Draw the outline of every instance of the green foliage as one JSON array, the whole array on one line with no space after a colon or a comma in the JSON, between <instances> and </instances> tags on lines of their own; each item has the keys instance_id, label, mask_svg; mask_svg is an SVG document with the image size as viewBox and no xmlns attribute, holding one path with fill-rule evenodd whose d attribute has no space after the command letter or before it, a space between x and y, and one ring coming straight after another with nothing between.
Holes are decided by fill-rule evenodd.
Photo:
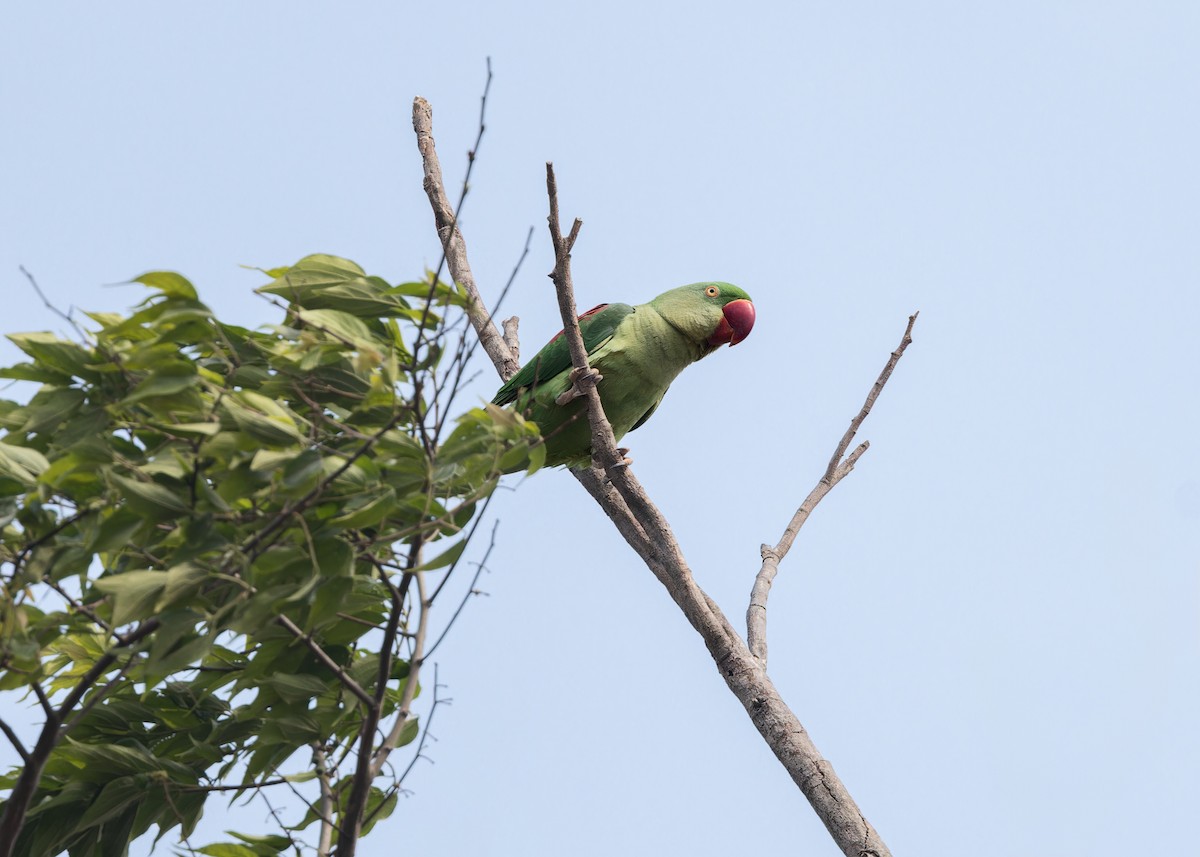
<instances>
[{"instance_id":1,"label":"green foliage","mask_svg":"<svg viewBox=\"0 0 1200 857\"><path fill-rule=\"evenodd\" d=\"M400 716L396 747L417 737L416 719L400 709L415 667L408 624L432 602L411 600L415 576L452 570L467 543L468 525L505 470L537 464L536 431L515 414L490 406L468 410L451 426L443 414L462 376L465 338L455 343L445 317L460 317L463 298L453 287L429 281L392 285L339 257L310 256L291 267L267 272L273 282L258 290L282 311L278 326L252 331L218 320L182 275L154 271L137 279L154 291L131 315L89 314L95 328L79 343L44 332L9 335L30 360L1 370L0 377L41 384L25 403L0 399L0 684L64 723L39 777L25 764L0 779L10 814L23 781L33 789L17 855L115 855L151 827L189 837L215 787L323 780L339 823L349 801L349 779L309 760L345 758L365 725ZM294 849L294 832L205 846L200 854L260 855ZM373 785L368 793L366 828L391 811L397 791ZM314 806L295 832L322 820ZM397 643L388 651L379 646L389 626ZM377 689L383 659L388 682ZM354 687L380 702L368 706Z\"/></svg>"}]
</instances>

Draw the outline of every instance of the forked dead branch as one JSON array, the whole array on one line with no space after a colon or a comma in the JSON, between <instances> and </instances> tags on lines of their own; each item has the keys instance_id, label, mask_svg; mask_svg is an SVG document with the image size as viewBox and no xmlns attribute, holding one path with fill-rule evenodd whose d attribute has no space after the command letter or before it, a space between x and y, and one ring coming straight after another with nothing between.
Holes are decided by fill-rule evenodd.
<instances>
[{"instance_id":1,"label":"forked dead branch","mask_svg":"<svg viewBox=\"0 0 1200 857\"><path fill-rule=\"evenodd\" d=\"M800 721L783 701L766 672L766 597L781 562L804 522L823 497L852 470L869 445L865 441L847 455L848 448L910 341L917 314L910 317L903 337L835 451L824 475L796 512L777 546L762 546L762 564L756 575L747 616L747 635L744 641L712 599L698 586L669 525L622 458L596 388L596 371L590 368L578 324L570 272L570 254L582 222L576 219L568 235L561 234L554 167L547 164L550 232L555 251L553 279L572 360L575 392L586 400L594 456L592 469L572 471L661 583L703 639L724 681L745 708L752 722L814 808L844 855L889 857L890 851L859 809L829 763L818 752ZM506 381L517 371L514 336L502 336L487 314L467 262L465 240L457 227L443 187L432 134L432 114L428 102L418 97L413 106L413 121L424 166L425 184L452 277L464 287L473 302L471 320L500 377Z\"/></svg>"}]
</instances>

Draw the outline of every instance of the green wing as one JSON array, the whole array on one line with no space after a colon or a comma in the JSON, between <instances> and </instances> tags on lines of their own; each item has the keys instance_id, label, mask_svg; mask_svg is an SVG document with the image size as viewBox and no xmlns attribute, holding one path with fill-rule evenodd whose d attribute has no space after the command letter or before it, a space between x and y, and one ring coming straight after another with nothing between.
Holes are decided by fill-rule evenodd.
<instances>
[{"instance_id":1,"label":"green wing","mask_svg":"<svg viewBox=\"0 0 1200 857\"><path fill-rule=\"evenodd\" d=\"M569 350L564 333L560 332L528 363L498 390L493 400L493 404L502 405L515 401L521 388L534 387L569 369L571 365ZM635 310L631 305L620 303L599 305L580 316L580 331L589 356L610 340L623 319Z\"/></svg>"}]
</instances>

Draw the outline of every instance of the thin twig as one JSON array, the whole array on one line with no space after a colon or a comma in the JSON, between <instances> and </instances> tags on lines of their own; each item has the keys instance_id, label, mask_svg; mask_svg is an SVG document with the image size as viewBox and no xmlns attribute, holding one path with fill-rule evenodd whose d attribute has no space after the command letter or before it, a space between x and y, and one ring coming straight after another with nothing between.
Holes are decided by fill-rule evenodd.
<instances>
[{"instance_id":1,"label":"thin twig","mask_svg":"<svg viewBox=\"0 0 1200 857\"><path fill-rule=\"evenodd\" d=\"M60 727L60 731L65 735L76 727L112 690L117 684L123 680L135 663L132 653L116 675L102 686L92 692L71 718Z\"/></svg>"},{"instance_id":2,"label":"thin twig","mask_svg":"<svg viewBox=\"0 0 1200 857\"><path fill-rule=\"evenodd\" d=\"M30 759L29 754L16 734L4 720L0 718L0 729L9 740L11 744L24 762L28 763Z\"/></svg>"},{"instance_id":3,"label":"thin twig","mask_svg":"<svg viewBox=\"0 0 1200 857\"><path fill-rule=\"evenodd\" d=\"M426 657L424 647L427 632L430 603L427 597L424 572L417 571L415 575L417 583L420 612L417 631L414 639L412 654L409 660L409 670L399 704L395 721L388 735L376 751L370 768L372 778L378 776L391 752L395 749L402 731L411 715L412 704L418 687L420 671Z\"/></svg>"},{"instance_id":4,"label":"thin twig","mask_svg":"<svg viewBox=\"0 0 1200 857\"><path fill-rule=\"evenodd\" d=\"M524 248L499 296L495 305L492 310L492 318L498 313L514 282L521 267L529 253L534 227L530 225L526 238ZM514 359L519 361L519 344L518 333L519 317L513 316L502 322L504 341L509 347Z\"/></svg>"},{"instance_id":5,"label":"thin twig","mask_svg":"<svg viewBox=\"0 0 1200 857\"><path fill-rule=\"evenodd\" d=\"M272 545L279 536L275 535L292 515L299 515L324 494L325 489L344 474L357 460L371 450L377 441L395 427L404 416L401 410L379 429L365 440L342 464L299 499L283 508L240 548L239 553L251 561Z\"/></svg>"},{"instance_id":6,"label":"thin twig","mask_svg":"<svg viewBox=\"0 0 1200 857\"><path fill-rule=\"evenodd\" d=\"M905 350L912 341L911 334L919 313L915 313L909 317L906 328L900 344L896 350L892 352L884 368L869 392L864 404L857 415L852 420L847 430L831 458L825 472L824 479L832 479L836 469L862 423L866 418Z\"/></svg>"},{"instance_id":7,"label":"thin twig","mask_svg":"<svg viewBox=\"0 0 1200 857\"><path fill-rule=\"evenodd\" d=\"M413 106L413 123L424 168L424 188L433 209L436 227L452 277L467 293L467 314L485 350L503 378L507 380L518 371L519 365L491 319L477 287L467 256L465 242L457 223L457 217L446 195L432 132L432 108L424 98L416 97Z\"/></svg>"},{"instance_id":8,"label":"thin twig","mask_svg":"<svg viewBox=\"0 0 1200 857\"><path fill-rule=\"evenodd\" d=\"M46 693L40 682L35 680L31 682L31 686L35 694L44 713L49 717L55 716L55 710L53 704Z\"/></svg>"},{"instance_id":9,"label":"thin twig","mask_svg":"<svg viewBox=\"0 0 1200 857\"><path fill-rule=\"evenodd\" d=\"M335 674L341 683L345 687L369 709L374 705L374 699L335 661L324 650L309 634L304 631L285 615L278 615L275 622L285 629L308 648L313 655L327 668Z\"/></svg>"},{"instance_id":10,"label":"thin twig","mask_svg":"<svg viewBox=\"0 0 1200 857\"><path fill-rule=\"evenodd\" d=\"M487 511L494 493L486 497L481 508L476 514L472 524L463 541L469 543L473 540L475 533L486 516ZM452 563L429 598L430 604L434 603L461 562L462 554ZM491 545L494 541L496 524L493 525L492 541L487 549L490 553Z\"/></svg>"},{"instance_id":11,"label":"thin twig","mask_svg":"<svg viewBox=\"0 0 1200 857\"><path fill-rule=\"evenodd\" d=\"M333 814L333 796L327 764L327 757L324 747L318 742L314 742L313 747L314 754L313 759L319 785L320 794L317 813L320 824L320 828L317 852L318 857L328 857L332 849L332 840L334 829Z\"/></svg>"},{"instance_id":12,"label":"thin twig","mask_svg":"<svg viewBox=\"0 0 1200 857\"><path fill-rule=\"evenodd\" d=\"M458 217L462 217L462 207L470 190L470 176L475 168L475 156L479 154L480 143L484 142L484 133L487 129L487 95L492 89L492 57L487 57L487 78L484 83L484 92L479 101L479 132L475 134L475 143L467 152L467 169L462 178L462 187L458 195L458 204L450 210L451 218L447 234L454 234L458 227ZM413 344L413 368L419 365L419 356L426 343L425 335L428 328L427 324L442 273L442 269L448 260L443 240L442 256L438 260L438 265L430 280L430 289L425 299L425 307L422 308L420 321L416 327L416 340ZM451 265L450 274L454 276L454 266ZM430 137L430 144L432 148L434 138ZM437 159L437 151L432 156Z\"/></svg>"},{"instance_id":13,"label":"thin twig","mask_svg":"<svg viewBox=\"0 0 1200 857\"><path fill-rule=\"evenodd\" d=\"M439 671L438 664L434 663L434 674L433 700L419 740L416 752L403 772L395 780L394 784L385 797L364 820L364 824L369 823L384 805L390 796L402 790L402 784L414 767L418 760L423 759L432 763L431 759L424 755L425 743L432 737L430 730L437 710L441 705L450 704L451 700L443 698L438 693L443 686L438 679Z\"/></svg>"},{"instance_id":14,"label":"thin twig","mask_svg":"<svg viewBox=\"0 0 1200 857\"><path fill-rule=\"evenodd\" d=\"M117 651L132 646L158 630L161 625L160 619L154 618L142 622L137 628L124 635L117 636L113 644L107 652L96 660L92 668L87 671L57 709L56 716L60 723L68 717L83 696L101 676L106 673L118 656Z\"/></svg>"},{"instance_id":15,"label":"thin twig","mask_svg":"<svg viewBox=\"0 0 1200 857\"><path fill-rule=\"evenodd\" d=\"M496 542L496 533L500 522L496 520L493 524L490 540L482 558L477 565L477 569L467 590L462 599L439 636L425 655L426 659L430 658L448 634L465 607L467 602L476 592L476 587ZM433 602L441 588L441 583L429 601Z\"/></svg>"},{"instance_id":16,"label":"thin twig","mask_svg":"<svg viewBox=\"0 0 1200 857\"><path fill-rule=\"evenodd\" d=\"M83 339L86 339L86 333L75 320L71 314L71 311L65 312L61 310L50 301L42 290L34 277L23 265L19 265L19 269L26 278L44 304L48 309L71 325L79 336Z\"/></svg>"},{"instance_id":17,"label":"thin twig","mask_svg":"<svg viewBox=\"0 0 1200 857\"><path fill-rule=\"evenodd\" d=\"M292 782L284 776L274 779L270 779L248 784L244 783L233 785L209 785L177 786L178 790L185 793L218 793L232 791L247 791L279 785L285 785Z\"/></svg>"},{"instance_id":18,"label":"thin twig","mask_svg":"<svg viewBox=\"0 0 1200 857\"><path fill-rule=\"evenodd\" d=\"M25 544L12 562L14 571L10 577L10 582L16 579L24 562L37 547L47 542L61 532L90 514L96 512L98 507L89 506L66 518L60 520L47 532Z\"/></svg>"},{"instance_id":19,"label":"thin twig","mask_svg":"<svg viewBox=\"0 0 1200 857\"><path fill-rule=\"evenodd\" d=\"M849 428L840 441L824 474L800 506L787 526L779 543L773 547L764 543L761 547L762 564L755 578L747 611L747 644L756 660L766 667L768 652L766 636L767 602L772 584L782 560L790 549L801 528L818 503L838 482L852 471L858 460L869 448L869 442L863 442L843 459L847 448L867 416L903 353L912 340L911 334L918 314L914 313L910 318L899 346L891 355L869 393L863 406L852 420Z\"/></svg>"},{"instance_id":20,"label":"thin twig","mask_svg":"<svg viewBox=\"0 0 1200 857\"><path fill-rule=\"evenodd\" d=\"M611 476L621 460L617 453L615 437L603 409L597 386L602 377L589 363L579 324L570 267L570 254L582 226L582 221L576 217L568 235L564 236L561 231L556 177L553 164L548 162L545 167L549 208L548 223L555 254L555 266L553 272L549 275L555 286L557 300L564 325L564 334L572 360L572 389L565 396L572 398L585 398L592 435L592 448L594 460Z\"/></svg>"}]
</instances>

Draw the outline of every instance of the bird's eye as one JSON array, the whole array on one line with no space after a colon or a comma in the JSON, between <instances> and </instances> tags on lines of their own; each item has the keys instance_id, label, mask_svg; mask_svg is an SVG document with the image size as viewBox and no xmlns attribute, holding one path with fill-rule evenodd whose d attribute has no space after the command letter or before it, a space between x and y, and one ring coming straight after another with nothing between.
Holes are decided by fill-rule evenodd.
<instances>
[{"instance_id":1,"label":"bird's eye","mask_svg":"<svg viewBox=\"0 0 1200 857\"><path fill-rule=\"evenodd\" d=\"M719 288L715 285L711 285L706 288L705 292L707 296L712 297L716 297L720 292Z\"/></svg>"}]
</instances>

